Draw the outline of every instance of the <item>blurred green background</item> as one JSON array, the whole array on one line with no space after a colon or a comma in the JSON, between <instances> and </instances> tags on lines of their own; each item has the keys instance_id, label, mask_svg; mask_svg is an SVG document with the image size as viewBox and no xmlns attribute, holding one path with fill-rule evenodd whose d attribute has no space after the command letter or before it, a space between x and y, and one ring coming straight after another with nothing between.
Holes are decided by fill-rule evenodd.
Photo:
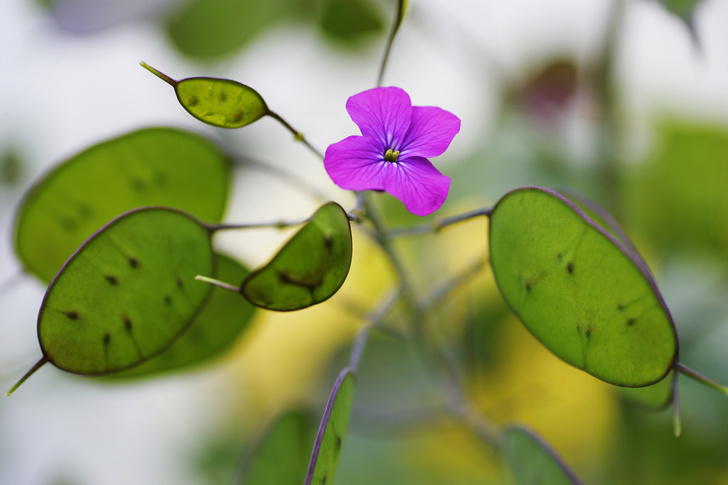
<instances>
[{"instance_id":1,"label":"blurred green background","mask_svg":"<svg viewBox=\"0 0 728 485\"><path fill-rule=\"evenodd\" d=\"M505 191L524 185L573 188L604 205L618 219L650 265L677 326L682 362L719 382L728 383L728 49L728 3L718 0L700 1L689 16L672 15L657 1L562 0L538 1L412 0L391 56L384 84L406 88L415 105L437 105L458 115L464 123L449 152L433 162L452 179L451 194L437 218L493 204ZM231 78L251 86L319 149L356 132L343 107L349 96L373 86L396 2L377 0L8 0L0 21L0 207L0 383L8 389L40 356L35 331L35 318L45 287L23 275L12 251L13 213L28 186L46 170L94 143L144 126L167 125L203 132L227 144L233 152L290 172L349 210L354 198L331 184L319 161L269 119L236 132L200 125L178 106L171 89L137 65L143 59L176 79L199 75ZM386 261L365 236L355 229L354 260L347 284L329 303L291 314L258 312L249 329L225 356L196 371L119 385L70 376L47 366L10 398L0 399L0 483L33 485L232 484L243 452L262 427L283 409L300 405L316 424L358 326L357 312L371 308L394 280ZM498 424L520 421L535 429L553 445L586 484L728 484L728 398L680 376L679 380L683 435L674 439L670 410L645 410L616 389L564 364L538 344L506 308L487 268L436 311L428 329L458 364L474 403ZM410 347L395 337L375 332L364 356L336 484L508 484L497 454L436 408L444 397ZM448 228L439 235L399 240L417 287L426 292L487 254L485 223L479 220ZM319 202L264 171L239 167L226 219L246 222L307 217ZM253 267L263 264L290 232L264 231L219 235L217 246ZM421 223L388 195L376 198L392 226ZM396 326L396 311L387 320Z\"/></svg>"}]
</instances>

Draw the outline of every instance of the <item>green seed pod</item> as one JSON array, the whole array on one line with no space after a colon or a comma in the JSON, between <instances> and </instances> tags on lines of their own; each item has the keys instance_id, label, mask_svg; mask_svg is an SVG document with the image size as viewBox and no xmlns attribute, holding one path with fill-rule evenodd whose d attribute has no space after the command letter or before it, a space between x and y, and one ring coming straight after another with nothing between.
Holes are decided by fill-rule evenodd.
<instances>
[{"instance_id":1,"label":"green seed pod","mask_svg":"<svg viewBox=\"0 0 728 485\"><path fill-rule=\"evenodd\" d=\"M195 281L196 274L214 271L215 260L210 241L209 229L183 212L165 208L143 208L128 212L113 220L86 241L69 259L49 286L39 312L38 323L38 336L45 360L66 371L84 375L102 375L133 367L165 349L183 332L204 304L211 290L210 286Z\"/></svg>"},{"instance_id":2,"label":"green seed pod","mask_svg":"<svg viewBox=\"0 0 728 485\"><path fill-rule=\"evenodd\" d=\"M526 187L509 192L496 205L491 213L490 236L491 263L498 286L505 300L530 332L556 355L568 363L612 384L629 387L647 386L661 380L675 365L678 346L676 332L670 315L652 278L641 262L616 239L564 197L550 190L534 187Z\"/></svg>"}]
</instances>

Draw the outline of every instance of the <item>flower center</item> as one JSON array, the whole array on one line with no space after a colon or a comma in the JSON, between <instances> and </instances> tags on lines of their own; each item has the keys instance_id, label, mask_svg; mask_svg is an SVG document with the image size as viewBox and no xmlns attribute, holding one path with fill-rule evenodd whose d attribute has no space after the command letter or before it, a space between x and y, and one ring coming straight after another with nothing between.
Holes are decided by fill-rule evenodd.
<instances>
[{"instance_id":1,"label":"flower center","mask_svg":"<svg viewBox=\"0 0 728 485\"><path fill-rule=\"evenodd\" d=\"M384 155L384 160L392 163L396 163L400 152L398 151L393 151L392 149L388 149Z\"/></svg>"}]
</instances>

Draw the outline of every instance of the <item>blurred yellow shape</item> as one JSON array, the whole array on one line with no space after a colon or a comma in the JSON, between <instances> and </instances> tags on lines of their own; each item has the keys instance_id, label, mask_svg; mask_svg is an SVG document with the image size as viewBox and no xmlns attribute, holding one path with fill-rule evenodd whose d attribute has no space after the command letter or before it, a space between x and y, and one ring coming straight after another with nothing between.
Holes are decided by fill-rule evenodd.
<instances>
[{"instance_id":1,"label":"blurred yellow shape","mask_svg":"<svg viewBox=\"0 0 728 485\"><path fill-rule=\"evenodd\" d=\"M455 483L502 484L502 473L498 456L467 429L451 421L438 423L424 423L419 430L423 433L416 441L412 441L401 447L398 455L392 458L392 462L400 464L411 478L407 483L426 484L440 483L445 484Z\"/></svg>"},{"instance_id":2,"label":"blurred yellow shape","mask_svg":"<svg viewBox=\"0 0 728 485\"><path fill-rule=\"evenodd\" d=\"M472 389L478 406L487 416L500 425L517 422L531 427L545 438L577 473L581 470L594 470L606 465L600 462L606 455L606 448L616 423L618 403L614 387L599 380L561 361L536 340L514 317L510 317L497 338L504 349L493 371L485 375Z\"/></svg>"},{"instance_id":3,"label":"blurred yellow shape","mask_svg":"<svg viewBox=\"0 0 728 485\"><path fill-rule=\"evenodd\" d=\"M362 321L360 317L368 312L393 284L392 273L381 253L361 231L355 231L353 259L348 278L338 293L326 302L297 312L272 312L260 310L247 338L242 341L231 357L234 372L238 377L247 416L262 416L295 403L310 402L315 391L319 389L319 380L324 367L335 352L341 348L345 353Z\"/></svg>"}]
</instances>

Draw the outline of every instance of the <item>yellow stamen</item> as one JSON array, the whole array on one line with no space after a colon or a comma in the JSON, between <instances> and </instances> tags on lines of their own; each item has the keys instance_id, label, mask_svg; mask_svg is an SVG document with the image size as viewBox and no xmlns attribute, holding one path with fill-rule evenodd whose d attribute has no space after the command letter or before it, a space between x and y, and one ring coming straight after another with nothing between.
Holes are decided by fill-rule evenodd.
<instances>
[{"instance_id":1,"label":"yellow stamen","mask_svg":"<svg viewBox=\"0 0 728 485\"><path fill-rule=\"evenodd\" d=\"M384 155L384 160L392 163L396 163L400 152L398 151L393 151L392 149L388 149Z\"/></svg>"}]
</instances>

